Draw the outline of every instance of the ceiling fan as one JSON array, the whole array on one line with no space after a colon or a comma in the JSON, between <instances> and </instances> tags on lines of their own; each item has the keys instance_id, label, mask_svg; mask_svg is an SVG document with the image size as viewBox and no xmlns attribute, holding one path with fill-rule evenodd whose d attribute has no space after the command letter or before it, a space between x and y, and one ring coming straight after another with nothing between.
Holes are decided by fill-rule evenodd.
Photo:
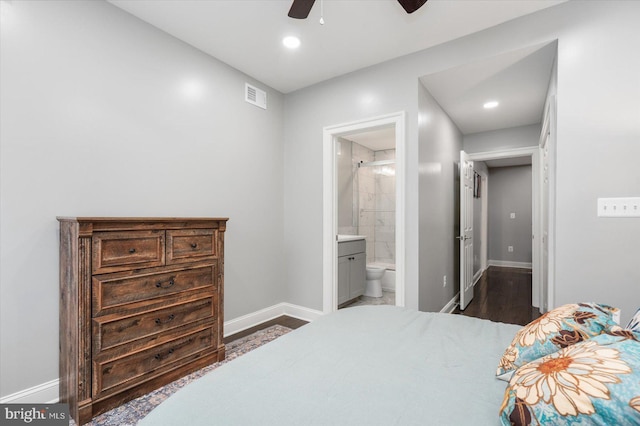
<instances>
[{"instance_id":1,"label":"ceiling fan","mask_svg":"<svg viewBox=\"0 0 640 426\"><path fill-rule=\"evenodd\" d=\"M292 5L288 14L289 17L299 19L306 19L308 16L313 5L316 0L293 0ZM413 13L426 3L427 0L397 0L407 13Z\"/></svg>"}]
</instances>

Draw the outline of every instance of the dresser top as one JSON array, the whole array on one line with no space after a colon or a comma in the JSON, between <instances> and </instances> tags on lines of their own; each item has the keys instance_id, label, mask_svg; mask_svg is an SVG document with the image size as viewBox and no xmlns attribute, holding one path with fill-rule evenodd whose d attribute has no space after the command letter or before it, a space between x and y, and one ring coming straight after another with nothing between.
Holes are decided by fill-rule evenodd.
<instances>
[{"instance_id":1,"label":"dresser top","mask_svg":"<svg viewBox=\"0 0 640 426\"><path fill-rule=\"evenodd\" d=\"M57 217L61 226L78 228L81 236L90 236L93 232L104 231L122 231L145 230L163 230L187 228L200 229L214 228L220 231L225 231L228 218L200 218L190 217L188 218L170 217L63 217Z\"/></svg>"},{"instance_id":2,"label":"dresser top","mask_svg":"<svg viewBox=\"0 0 640 426\"><path fill-rule=\"evenodd\" d=\"M94 223L101 222L189 222L212 221L228 221L229 218L196 217L72 217L58 216L57 220L62 222L66 221L75 222L90 222Z\"/></svg>"}]
</instances>

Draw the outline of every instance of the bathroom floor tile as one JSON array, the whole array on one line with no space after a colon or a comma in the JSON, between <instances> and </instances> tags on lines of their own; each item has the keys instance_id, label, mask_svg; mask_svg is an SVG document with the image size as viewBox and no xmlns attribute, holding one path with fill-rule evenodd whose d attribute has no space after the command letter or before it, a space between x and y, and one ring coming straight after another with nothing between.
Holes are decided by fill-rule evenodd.
<instances>
[{"instance_id":1,"label":"bathroom floor tile","mask_svg":"<svg viewBox=\"0 0 640 426\"><path fill-rule=\"evenodd\" d=\"M342 307L344 308L367 305L395 305L395 292L385 291L383 289L383 293L382 297L376 298L375 297L361 296L353 301L354 302Z\"/></svg>"}]
</instances>

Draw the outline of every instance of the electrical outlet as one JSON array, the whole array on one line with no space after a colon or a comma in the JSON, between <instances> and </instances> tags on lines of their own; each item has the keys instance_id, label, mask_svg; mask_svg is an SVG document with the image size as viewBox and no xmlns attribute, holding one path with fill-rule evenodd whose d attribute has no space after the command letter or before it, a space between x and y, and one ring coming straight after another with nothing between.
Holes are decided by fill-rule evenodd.
<instances>
[{"instance_id":1,"label":"electrical outlet","mask_svg":"<svg viewBox=\"0 0 640 426\"><path fill-rule=\"evenodd\" d=\"M514 252L514 247L512 246L508 246L508 252Z\"/></svg>"},{"instance_id":2,"label":"electrical outlet","mask_svg":"<svg viewBox=\"0 0 640 426\"><path fill-rule=\"evenodd\" d=\"M597 213L598 217L640 217L640 197L628 197L626 198L598 198L597 203Z\"/></svg>"},{"instance_id":3,"label":"electrical outlet","mask_svg":"<svg viewBox=\"0 0 640 426\"><path fill-rule=\"evenodd\" d=\"M447 283L447 277L445 274L443 277L443 287L446 287Z\"/></svg>"},{"instance_id":4,"label":"electrical outlet","mask_svg":"<svg viewBox=\"0 0 640 426\"><path fill-rule=\"evenodd\" d=\"M511 212L510 215L510 219L515 219L516 215L515 212Z\"/></svg>"}]
</instances>

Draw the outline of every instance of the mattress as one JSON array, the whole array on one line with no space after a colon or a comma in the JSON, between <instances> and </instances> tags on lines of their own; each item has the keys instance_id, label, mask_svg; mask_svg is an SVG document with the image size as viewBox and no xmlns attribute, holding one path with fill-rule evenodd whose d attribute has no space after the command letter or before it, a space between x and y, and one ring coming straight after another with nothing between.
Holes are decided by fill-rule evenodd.
<instances>
[{"instance_id":1,"label":"mattress","mask_svg":"<svg viewBox=\"0 0 640 426\"><path fill-rule=\"evenodd\" d=\"M240 357L188 385L169 398L138 423L142 425L412 425L499 425L498 412L503 399L506 383L495 378L496 367L502 354L511 341L519 326L449 314L427 313L391 306L361 306L341 310L323 317Z\"/></svg>"}]
</instances>

